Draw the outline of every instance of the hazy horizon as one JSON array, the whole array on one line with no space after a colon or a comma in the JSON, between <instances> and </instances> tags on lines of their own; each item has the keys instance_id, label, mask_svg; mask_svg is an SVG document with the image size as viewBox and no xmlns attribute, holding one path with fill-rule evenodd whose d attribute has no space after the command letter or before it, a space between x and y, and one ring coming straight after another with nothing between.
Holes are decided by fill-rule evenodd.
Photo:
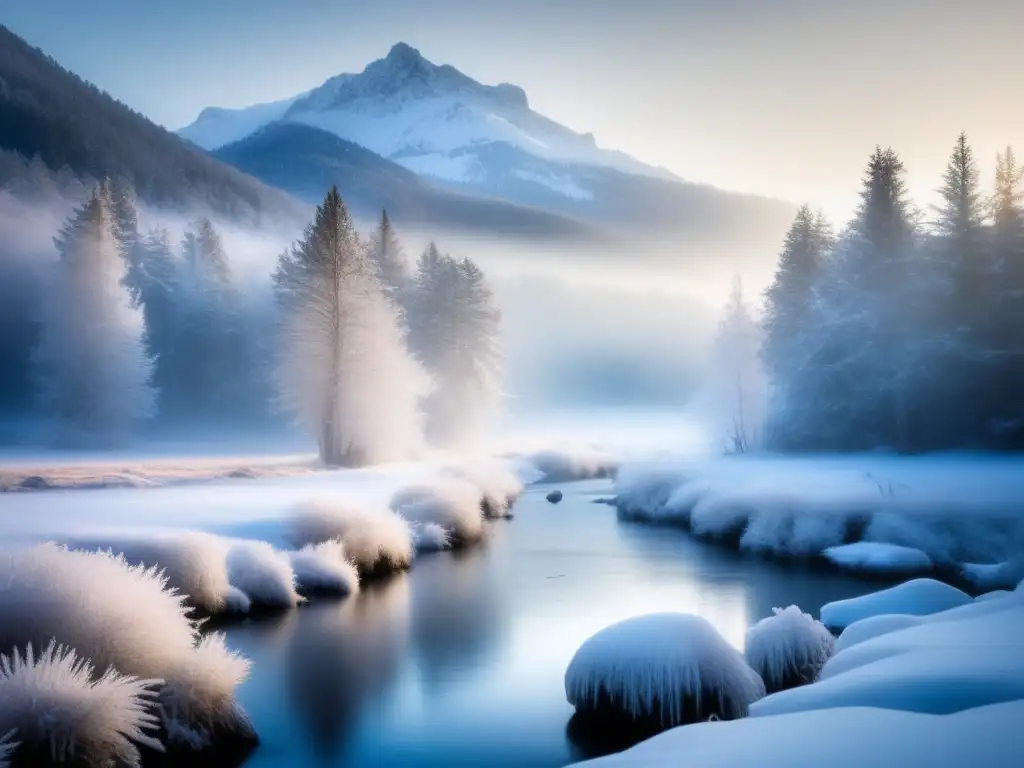
<instances>
[{"instance_id":1,"label":"hazy horizon","mask_svg":"<svg viewBox=\"0 0 1024 768\"><path fill-rule=\"evenodd\" d=\"M167 128L180 129L208 106L241 107L296 95L341 72L358 72L400 40L415 46L434 63L448 63L484 83L510 82L524 87L535 110L579 132L594 132L599 144L667 168L685 179L820 207L841 222L853 211L862 168L875 145L892 146L905 158L911 195L926 210L957 133L968 131L988 185L996 151L1023 138L1024 103L1013 97L1024 57L1015 39L1024 24L1024 8L988 0L971 5L906 0L883 5L876 0L858 4L788 0L768 6L746 0L715 3L646 1L627 8L614 2L494 2L483 6L458 0L442 0L427 9L405 0L383 0L370 6L307 0L286 4L271 0L228 0L214 4L188 0L167 7L103 0L85 5L62 0L41 0L5 9L4 23L64 65Z\"/></svg>"}]
</instances>

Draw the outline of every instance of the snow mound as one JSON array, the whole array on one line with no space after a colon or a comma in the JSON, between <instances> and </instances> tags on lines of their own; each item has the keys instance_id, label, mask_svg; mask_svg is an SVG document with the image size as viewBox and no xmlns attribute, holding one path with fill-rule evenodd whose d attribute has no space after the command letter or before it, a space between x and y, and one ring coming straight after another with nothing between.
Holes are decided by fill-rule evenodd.
<instances>
[{"instance_id":1,"label":"snow mound","mask_svg":"<svg viewBox=\"0 0 1024 768\"><path fill-rule=\"evenodd\" d=\"M597 450L563 450L549 449L530 454L526 458L539 474L538 482L549 483L561 483L614 476L622 460Z\"/></svg>"},{"instance_id":2,"label":"snow mound","mask_svg":"<svg viewBox=\"0 0 1024 768\"><path fill-rule=\"evenodd\" d=\"M927 554L918 549L885 543L861 541L856 543L831 547L824 550L825 557L834 564L840 567L856 571L887 574L906 574L925 573L932 570L933 563Z\"/></svg>"},{"instance_id":3,"label":"snow mound","mask_svg":"<svg viewBox=\"0 0 1024 768\"><path fill-rule=\"evenodd\" d=\"M645 768L678 768L685 765L706 768L767 765L789 768L820 768L824 761L832 768L906 768L910 766L971 766L975 768L1013 768L1021 763L1019 725L1024 717L1024 701L1015 701L942 716L869 708L843 708L787 714L769 718L749 718L728 722L711 722L676 728L622 752L575 765L591 768L621 768L641 766Z\"/></svg>"},{"instance_id":4,"label":"snow mound","mask_svg":"<svg viewBox=\"0 0 1024 768\"><path fill-rule=\"evenodd\" d=\"M824 624L833 629L843 629L855 622L873 616L888 614L906 614L919 616L942 612L971 602L971 598L962 591L943 583L930 579L915 579L885 590L871 593L858 597L829 603L821 608L821 617Z\"/></svg>"},{"instance_id":5,"label":"snow mound","mask_svg":"<svg viewBox=\"0 0 1024 768\"><path fill-rule=\"evenodd\" d=\"M413 533L407 521L390 510L323 500L312 500L295 506L291 520L293 540L297 547L337 539L341 539L348 560L365 576L381 575L410 567L414 556Z\"/></svg>"},{"instance_id":6,"label":"snow mound","mask_svg":"<svg viewBox=\"0 0 1024 768\"><path fill-rule=\"evenodd\" d=\"M888 633L860 643L839 652L825 666L818 682L812 685L775 694L751 706L751 716L779 715L792 712L839 707L865 706L933 714L945 714L1024 698L1024 660L1021 655L1020 633L1024 628L1024 608L1018 607L971 618L927 623Z\"/></svg>"},{"instance_id":7,"label":"snow mound","mask_svg":"<svg viewBox=\"0 0 1024 768\"><path fill-rule=\"evenodd\" d=\"M425 524L417 524L414 529L414 544L417 552L436 552L449 549L451 545L448 533L443 527L435 523L427 523Z\"/></svg>"},{"instance_id":8,"label":"snow mound","mask_svg":"<svg viewBox=\"0 0 1024 768\"><path fill-rule=\"evenodd\" d=\"M984 564L966 563L961 566L961 574L976 587L989 591L1014 589L1024 576L1024 557L995 564Z\"/></svg>"},{"instance_id":9,"label":"snow mound","mask_svg":"<svg viewBox=\"0 0 1024 768\"><path fill-rule=\"evenodd\" d=\"M230 583L247 596L253 604L268 609L294 608L302 599L296 591L296 581L288 555L276 550L268 542L241 540L231 545L227 555L227 568Z\"/></svg>"},{"instance_id":10,"label":"snow mound","mask_svg":"<svg viewBox=\"0 0 1024 768\"><path fill-rule=\"evenodd\" d=\"M52 642L37 657L30 644L23 654L16 647L9 656L0 655L0 731L16 733L18 743L15 757L20 764L45 764L47 756L53 763L102 766L106 765L139 766L141 760L138 745L143 744L162 753L163 747L156 735L160 719L152 712L161 680L140 680L124 676L109 668L100 676L88 660L78 657L73 650L58 646Z\"/></svg>"},{"instance_id":11,"label":"snow mound","mask_svg":"<svg viewBox=\"0 0 1024 768\"><path fill-rule=\"evenodd\" d=\"M813 682L834 651L835 639L822 623L802 611L796 606L790 606L784 609L773 608L774 615L761 620L749 629L746 636L745 657L749 666L761 676L769 693Z\"/></svg>"},{"instance_id":12,"label":"snow mound","mask_svg":"<svg viewBox=\"0 0 1024 768\"><path fill-rule=\"evenodd\" d=\"M306 594L319 593L330 593L346 596L354 594L359 590L359 578L357 569L346 557L344 546L341 540L329 540L318 544L309 544L299 550L288 553L291 566L299 589Z\"/></svg>"},{"instance_id":13,"label":"snow mound","mask_svg":"<svg viewBox=\"0 0 1024 768\"><path fill-rule=\"evenodd\" d=\"M397 491L390 500L389 507L415 525L436 524L445 530L453 546L459 546L477 542L485 533L480 493L476 486L467 481L456 478L440 478L428 484L408 486Z\"/></svg>"},{"instance_id":14,"label":"snow mound","mask_svg":"<svg viewBox=\"0 0 1024 768\"><path fill-rule=\"evenodd\" d=\"M1012 596L1014 593L1006 590L994 590L977 596L974 600L975 603L984 602L991 600L1001 599Z\"/></svg>"},{"instance_id":15,"label":"snow mound","mask_svg":"<svg viewBox=\"0 0 1024 768\"><path fill-rule=\"evenodd\" d=\"M497 519L511 517L513 506L524 490L524 482L505 462L489 462L469 465L446 471L451 476L462 479L477 487L481 496L481 508L485 516L490 519Z\"/></svg>"},{"instance_id":16,"label":"snow mound","mask_svg":"<svg viewBox=\"0 0 1024 768\"><path fill-rule=\"evenodd\" d=\"M209 614L228 612L244 612L248 610L247 600L240 600L229 581L227 564L228 542L216 536L199 532L189 532L182 534L123 535L93 536L70 539L60 542L73 549L90 550L103 549L123 556L128 563L134 565L157 566L164 574L170 586L187 597L189 603L199 610Z\"/></svg>"},{"instance_id":17,"label":"snow mound","mask_svg":"<svg viewBox=\"0 0 1024 768\"><path fill-rule=\"evenodd\" d=\"M749 705L766 694L762 680L704 618L685 614L652 614L632 618L607 627L584 642L572 659L565 674L566 699L580 712L611 710L633 720L656 720L664 728L715 716L730 719L746 715Z\"/></svg>"},{"instance_id":18,"label":"snow mound","mask_svg":"<svg viewBox=\"0 0 1024 768\"><path fill-rule=\"evenodd\" d=\"M843 630L836 642L836 652L841 651L881 635L919 625L922 621L920 617L907 614L881 614L883 615L872 616L852 623Z\"/></svg>"},{"instance_id":19,"label":"snow mound","mask_svg":"<svg viewBox=\"0 0 1024 768\"><path fill-rule=\"evenodd\" d=\"M197 624L189 619L181 596L168 589L164 578L156 567L131 566L122 558L106 552L78 552L48 543L25 549L0 553L0 648L48 647L51 642L74 650L98 670L111 669L143 680L164 680L158 691L161 726L169 733L182 727L205 732L217 739L255 740L251 725L234 701L235 688L248 676L249 661L225 648L223 635L212 633L199 640Z\"/></svg>"}]
</instances>

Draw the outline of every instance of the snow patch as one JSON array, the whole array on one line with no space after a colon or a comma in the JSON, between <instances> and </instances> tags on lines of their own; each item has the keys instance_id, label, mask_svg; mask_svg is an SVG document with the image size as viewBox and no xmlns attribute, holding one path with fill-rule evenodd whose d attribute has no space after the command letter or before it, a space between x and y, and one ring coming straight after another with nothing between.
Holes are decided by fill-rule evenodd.
<instances>
[{"instance_id":1,"label":"snow patch","mask_svg":"<svg viewBox=\"0 0 1024 768\"><path fill-rule=\"evenodd\" d=\"M855 622L873 616L885 614L906 614L919 616L942 612L971 602L970 596L952 586L930 579L916 579L891 588L854 598L829 603L821 608L821 617L824 624L833 629L843 629Z\"/></svg>"},{"instance_id":2,"label":"snow patch","mask_svg":"<svg viewBox=\"0 0 1024 768\"><path fill-rule=\"evenodd\" d=\"M784 609L773 608L774 615L761 620L749 628L746 636L745 657L750 667L761 676L769 692L813 682L834 651L835 639L824 625L795 606L790 606Z\"/></svg>"},{"instance_id":3,"label":"snow patch","mask_svg":"<svg viewBox=\"0 0 1024 768\"><path fill-rule=\"evenodd\" d=\"M824 552L825 557L834 564L843 568L856 571L889 574L899 573L904 574L924 573L932 570L933 564L929 556L920 550L898 545L864 541L855 543L826 548Z\"/></svg>"},{"instance_id":4,"label":"snow patch","mask_svg":"<svg viewBox=\"0 0 1024 768\"><path fill-rule=\"evenodd\" d=\"M580 201L588 201L593 199L593 194L579 185L569 175L557 175L550 173L544 174L522 169L516 169L511 172L514 177L541 185L569 199Z\"/></svg>"}]
</instances>

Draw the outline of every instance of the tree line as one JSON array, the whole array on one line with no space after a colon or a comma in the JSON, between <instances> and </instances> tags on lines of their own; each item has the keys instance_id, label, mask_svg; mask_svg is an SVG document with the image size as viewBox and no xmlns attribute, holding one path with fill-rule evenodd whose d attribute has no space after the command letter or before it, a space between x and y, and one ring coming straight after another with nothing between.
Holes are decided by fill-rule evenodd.
<instances>
[{"instance_id":1,"label":"tree line","mask_svg":"<svg viewBox=\"0 0 1024 768\"><path fill-rule=\"evenodd\" d=\"M222 428L294 418L316 438L325 463L347 466L409 456L428 438L439 444L462 440L497 408L501 389L500 316L482 271L470 259L454 259L431 243L412 270L385 211L368 238L360 236L336 188L329 192L300 240L280 255L273 277L274 303L260 302L239 288L220 234L208 218L194 220L177 244L163 228L141 232L131 184L108 180L98 185L65 223L55 239L59 257L46 279L25 377L56 441L88 446L120 443L152 423Z\"/></svg>"},{"instance_id":2,"label":"tree line","mask_svg":"<svg viewBox=\"0 0 1024 768\"><path fill-rule=\"evenodd\" d=\"M955 143L939 189L939 201L930 213L920 214L907 197L904 165L893 149L875 149L862 180L859 206L851 222L838 235L824 217L803 206L786 236L774 279L765 296L763 317L756 321L743 301L731 304L722 328L744 327L743 340L758 339L767 386L764 392L766 411L758 438L767 448L790 451L891 449L908 452L965 448L1024 449L1024 172L1010 147L998 155L994 184L986 191L982 186L976 158L965 134Z\"/></svg>"}]
</instances>

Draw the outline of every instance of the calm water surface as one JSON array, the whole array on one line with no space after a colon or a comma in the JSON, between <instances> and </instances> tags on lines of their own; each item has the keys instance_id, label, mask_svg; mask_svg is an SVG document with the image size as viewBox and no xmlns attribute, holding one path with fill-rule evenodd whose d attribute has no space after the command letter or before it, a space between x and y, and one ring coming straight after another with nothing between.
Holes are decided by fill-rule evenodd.
<instances>
[{"instance_id":1,"label":"calm water surface","mask_svg":"<svg viewBox=\"0 0 1024 768\"><path fill-rule=\"evenodd\" d=\"M614 508L592 501L611 492L610 482L597 481L563 486L565 500L555 507L544 500L545 488L531 488L517 504L515 520L495 524L485 545L467 552L424 557L408 573L365 588L357 597L343 601L320 601L275 619L253 621L227 629L229 643L254 660L252 676L238 694L261 736L262 744L245 764L247 768L341 766L356 768L387 766L519 766L556 767L583 756L565 734L572 709L564 700L563 673L574 651L590 634L622 618L653 611L678 611L702 614L738 649L749 623L770 614L772 607L796 604L816 615L821 604L878 588L840 575L748 558L694 542L678 531L617 522Z\"/></svg>"}]
</instances>

